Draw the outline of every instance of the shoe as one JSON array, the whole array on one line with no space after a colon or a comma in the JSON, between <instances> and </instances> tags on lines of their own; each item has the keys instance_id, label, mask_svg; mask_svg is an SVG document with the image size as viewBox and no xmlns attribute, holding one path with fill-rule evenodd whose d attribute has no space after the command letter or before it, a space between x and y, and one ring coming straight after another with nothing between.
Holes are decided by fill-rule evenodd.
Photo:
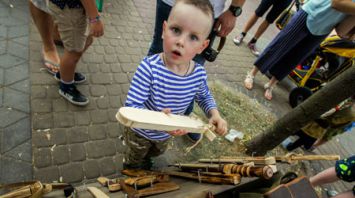
<instances>
[{"instance_id":1,"label":"shoe","mask_svg":"<svg viewBox=\"0 0 355 198\"><path fill-rule=\"evenodd\" d=\"M149 159L145 159L142 165L142 169L145 170L151 170L154 163L152 159L150 157Z\"/></svg>"},{"instance_id":2,"label":"shoe","mask_svg":"<svg viewBox=\"0 0 355 198\"><path fill-rule=\"evenodd\" d=\"M70 102L75 105L84 106L88 104L89 103L89 99L85 96L81 94L79 90L78 91L76 87L73 83L72 85L67 85L65 89L61 85L59 89L59 94L69 101Z\"/></svg>"},{"instance_id":3,"label":"shoe","mask_svg":"<svg viewBox=\"0 0 355 198\"><path fill-rule=\"evenodd\" d=\"M246 89L251 90L253 87L254 76L249 73L248 72L244 81L244 85Z\"/></svg>"},{"instance_id":4,"label":"shoe","mask_svg":"<svg viewBox=\"0 0 355 198\"><path fill-rule=\"evenodd\" d=\"M188 133L187 136L190 141L194 143L198 141L202 138L201 134L197 133Z\"/></svg>"},{"instance_id":5,"label":"shoe","mask_svg":"<svg viewBox=\"0 0 355 198\"><path fill-rule=\"evenodd\" d=\"M82 83L86 81L86 79L85 75L81 74L83 73L75 72L74 75L74 83L78 84ZM54 74L54 78L58 81L60 81L60 73L59 71Z\"/></svg>"},{"instance_id":6,"label":"shoe","mask_svg":"<svg viewBox=\"0 0 355 198\"><path fill-rule=\"evenodd\" d=\"M252 54L258 57L260 54L260 53L256 47L256 43L248 43L248 48L251 50Z\"/></svg>"},{"instance_id":7,"label":"shoe","mask_svg":"<svg viewBox=\"0 0 355 198\"><path fill-rule=\"evenodd\" d=\"M233 40L233 41L236 45L240 45L242 42L244 38L245 37L241 34L237 35Z\"/></svg>"},{"instance_id":8,"label":"shoe","mask_svg":"<svg viewBox=\"0 0 355 198\"><path fill-rule=\"evenodd\" d=\"M326 193L328 197L333 197L339 194L337 191L333 190L331 190L325 189Z\"/></svg>"},{"instance_id":9,"label":"shoe","mask_svg":"<svg viewBox=\"0 0 355 198\"><path fill-rule=\"evenodd\" d=\"M270 101L271 99L272 101L272 92L274 87L269 85L269 83L266 83L264 86L265 91L264 96L266 99Z\"/></svg>"}]
</instances>

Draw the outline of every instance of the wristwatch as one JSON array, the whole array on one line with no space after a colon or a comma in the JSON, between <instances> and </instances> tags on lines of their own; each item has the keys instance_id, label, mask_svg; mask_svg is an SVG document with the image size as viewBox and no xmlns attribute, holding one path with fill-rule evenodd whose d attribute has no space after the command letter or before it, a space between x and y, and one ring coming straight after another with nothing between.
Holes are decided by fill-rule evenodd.
<instances>
[{"instance_id":1,"label":"wristwatch","mask_svg":"<svg viewBox=\"0 0 355 198\"><path fill-rule=\"evenodd\" d=\"M229 8L229 12L230 10L235 17L236 17L240 16L242 12L242 8L238 6L234 6L232 4Z\"/></svg>"}]
</instances>

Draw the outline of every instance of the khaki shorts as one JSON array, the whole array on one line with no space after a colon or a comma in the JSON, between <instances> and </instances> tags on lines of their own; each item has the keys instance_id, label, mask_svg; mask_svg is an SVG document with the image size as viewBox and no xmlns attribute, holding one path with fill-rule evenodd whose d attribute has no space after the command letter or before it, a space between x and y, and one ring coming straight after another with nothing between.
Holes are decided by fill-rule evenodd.
<instances>
[{"instance_id":1,"label":"khaki shorts","mask_svg":"<svg viewBox=\"0 0 355 198\"><path fill-rule=\"evenodd\" d=\"M76 8L70 9L66 6L63 10L51 2L49 2L48 7L51 12L54 23L58 25L58 30L65 49L66 51L83 52L85 45L89 32L88 20L86 16L83 8Z\"/></svg>"}]
</instances>

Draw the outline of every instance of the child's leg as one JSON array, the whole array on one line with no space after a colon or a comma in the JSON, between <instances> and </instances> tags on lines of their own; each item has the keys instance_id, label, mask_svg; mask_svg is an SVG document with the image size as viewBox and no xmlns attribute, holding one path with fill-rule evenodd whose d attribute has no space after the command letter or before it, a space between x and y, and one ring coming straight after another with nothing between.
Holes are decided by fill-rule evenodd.
<instances>
[{"instance_id":1,"label":"child's leg","mask_svg":"<svg viewBox=\"0 0 355 198\"><path fill-rule=\"evenodd\" d=\"M336 181L339 180L339 179L336 174L335 167L332 167L325 170L310 178L310 182L313 187L321 185L328 183L331 183Z\"/></svg>"},{"instance_id":2,"label":"child's leg","mask_svg":"<svg viewBox=\"0 0 355 198\"><path fill-rule=\"evenodd\" d=\"M139 169L143 168L147 154L152 146L151 142L147 139L139 135L138 134L127 127L125 127L124 130L125 141L128 147L128 149L125 154L125 157L124 168L139 168Z\"/></svg>"}]
</instances>

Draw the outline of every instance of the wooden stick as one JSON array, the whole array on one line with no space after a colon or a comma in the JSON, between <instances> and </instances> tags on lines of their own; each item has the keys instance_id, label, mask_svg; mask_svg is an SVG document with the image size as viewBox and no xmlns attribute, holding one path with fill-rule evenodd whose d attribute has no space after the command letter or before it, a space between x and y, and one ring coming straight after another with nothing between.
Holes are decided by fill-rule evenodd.
<instances>
[{"instance_id":1,"label":"wooden stick","mask_svg":"<svg viewBox=\"0 0 355 198\"><path fill-rule=\"evenodd\" d=\"M238 174L230 175L226 175L226 177L219 177L213 176L199 175L195 173L191 173L174 171L168 171L166 173L172 176L174 176L192 179L197 180L201 182L209 183L222 184L231 184L236 185L240 183L240 175Z\"/></svg>"},{"instance_id":2,"label":"wooden stick","mask_svg":"<svg viewBox=\"0 0 355 198\"><path fill-rule=\"evenodd\" d=\"M279 161L283 162L292 163L296 161L305 160L339 160L340 158L340 156L338 155L304 155L292 153L290 153L284 156L280 156L276 157L276 160Z\"/></svg>"},{"instance_id":3,"label":"wooden stick","mask_svg":"<svg viewBox=\"0 0 355 198\"><path fill-rule=\"evenodd\" d=\"M96 198L109 198L109 196L108 196L103 192L97 188L95 187L87 187L87 188L92 195Z\"/></svg>"}]
</instances>

